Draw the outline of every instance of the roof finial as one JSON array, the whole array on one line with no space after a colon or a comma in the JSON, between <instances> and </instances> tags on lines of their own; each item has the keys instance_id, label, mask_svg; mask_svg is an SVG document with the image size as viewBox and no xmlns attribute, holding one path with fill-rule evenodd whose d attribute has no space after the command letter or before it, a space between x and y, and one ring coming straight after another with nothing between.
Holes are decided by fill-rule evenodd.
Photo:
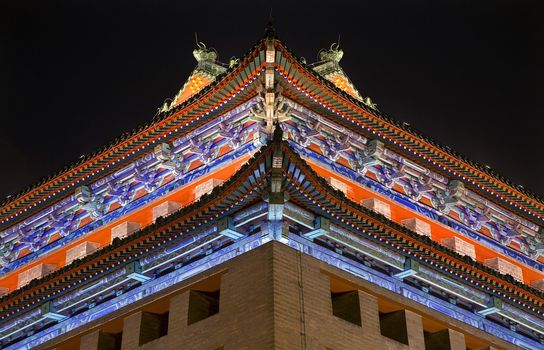
<instances>
[{"instance_id":1,"label":"roof finial","mask_svg":"<svg viewBox=\"0 0 544 350\"><path fill-rule=\"evenodd\" d=\"M275 36L275 29L273 25L272 7L270 10L268 22L266 26L265 33L265 35L269 38L271 38Z\"/></svg>"},{"instance_id":2,"label":"roof finial","mask_svg":"<svg viewBox=\"0 0 544 350\"><path fill-rule=\"evenodd\" d=\"M338 41L339 42L334 43L333 42L328 50L323 50L323 49L318 52L318 58L319 56L320 61L327 62L333 62L337 64L339 63L343 56L343 50L340 49L340 36L339 34Z\"/></svg>"},{"instance_id":3,"label":"roof finial","mask_svg":"<svg viewBox=\"0 0 544 350\"><path fill-rule=\"evenodd\" d=\"M214 48L207 48L205 44L203 42L199 42L198 39L196 31L195 33L195 38L196 46L197 48L193 50L193 55L197 61L198 63L206 61L211 62L215 62L217 59L218 55Z\"/></svg>"}]
</instances>

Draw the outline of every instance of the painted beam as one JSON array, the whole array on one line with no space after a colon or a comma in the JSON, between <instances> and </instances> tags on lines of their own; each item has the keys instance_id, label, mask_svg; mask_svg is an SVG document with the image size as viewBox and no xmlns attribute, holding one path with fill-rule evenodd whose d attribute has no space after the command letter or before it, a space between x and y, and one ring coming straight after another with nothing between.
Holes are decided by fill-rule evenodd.
<instances>
[{"instance_id":1,"label":"painted beam","mask_svg":"<svg viewBox=\"0 0 544 350\"><path fill-rule=\"evenodd\" d=\"M133 261L125 266L125 271L127 275L127 277L132 279L143 283L149 281L151 278L143 274L142 271L141 266L139 261Z\"/></svg>"},{"instance_id":2,"label":"painted beam","mask_svg":"<svg viewBox=\"0 0 544 350\"><path fill-rule=\"evenodd\" d=\"M393 275L395 277L399 279L403 279L418 274L420 269L419 266L419 262L415 260L410 258L406 258L404 265L404 270L400 272Z\"/></svg>"},{"instance_id":3,"label":"painted beam","mask_svg":"<svg viewBox=\"0 0 544 350\"><path fill-rule=\"evenodd\" d=\"M313 230L304 234L303 236L309 239L313 240L313 239L323 235L327 235L330 234L330 223L329 219L319 216L318 215L315 219L315 226Z\"/></svg>"},{"instance_id":4,"label":"painted beam","mask_svg":"<svg viewBox=\"0 0 544 350\"><path fill-rule=\"evenodd\" d=\"M40 311L41 315L45 318L52 319L57 321L61 321L67 318L67 316L62 314L58 313L53 305L50 301L48 301L40 306Z\"/></svg>"},{"instance_id":5,"label":"painted beam","mask_svg":"<svg viewBox=\"0 0 544 350\"><path fill-rule=\"evenodd\" d=\"M503 308L503 301L495 297L492 297L487 307L477 312L480 315L485 317L486 316L500 312Z\"/></svg>"},{"instance_id":6,"label":"painted beam","mask_svg":"<svg viewBox=\"0 0 544 350\"><path fill-rule=\"evenodd\" d=\"M217 224L217 230L218 234L227 237L232 238L230 239L236 240L244 237L244 234L237 231L235 226L231 217L227 217L220 219Z\"/></svg>"}]
</instances>

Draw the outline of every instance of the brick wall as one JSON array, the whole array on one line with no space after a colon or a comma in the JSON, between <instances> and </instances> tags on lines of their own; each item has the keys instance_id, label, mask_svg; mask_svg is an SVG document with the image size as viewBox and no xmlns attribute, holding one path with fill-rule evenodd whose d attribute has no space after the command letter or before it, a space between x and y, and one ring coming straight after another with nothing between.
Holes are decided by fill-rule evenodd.
<instances>
[{"instance_id":1,"label":"brick wall","mask_svg":"<svg viewBox=\"0 0 544 350\"><path fill-rule=\"evenodd\" d=\"M333 177L331 177L327 178L327 180L332 187L343 192L346 196L348 192L348 185L344 182L337 179Z\"/></svg>"},{"instance_id":2,"label":"brick wall","mask_svg":"<svg viewBox=\"0 0 544 350\"><path fill-rule=\"evenodd\" d=\"M391 209L389 204L385 202L375 198L370 198L362 201L361 204L367 208L372 210L383 215L388 218L391 219Z\"/></svg>"},{"instance_id":3,"label":"brick wall","mask_svg":"<svg viewBox=\"0 0 544 350\"><path fill-rule=\"evenodd\" d=\"M34 279L39 279L54 271L57 265L51 264L39 264L29 269L24 271L18 274L18 287L22 287Z\"/></svg>"},{"instance_id":4,"label":"brick wall","mask_svg":"<svg viewBox=\"0 0 544 350\"><path fill-rule=\"evenodd\" d=\"M277 242L272 242L193 277L189 280L117 311L91 324L83 330L75 330L46 344L43 349L67 349L61 342L81 336L80 350L115 349L119 335L106 333L117 322L122 321L122 340L120 349L161 349L229 350L250 349L309 349L324 350L367 349L424 350L426 343L431 344L439 339L443 349L466 349L463 333L478 337L490 345L503 349L514 349L514 347L483 332L360 279ZM213 275L220 276L219 312L193 323L189 322L191 295ZM153 311L152 305L163 301L168 309L168 334L157 338L155 333L141 346L143 332L150 324L145 315ZM341 291L340 295L348 295L337 306L357 305L356 311L360 320L360 326L351 312L333 314L333 291L331 276L347 281L351 287ZM394 311L388 323L380 320L381 309L379 303L383 298L401 305L401 309ZM428 333L423 330L422 317L431 318L451 326ZM404 343L393 339L396 328L404 332Z\"/></svg>"},{"instance_id":5,"label":"brick wall","mask_svg":"<svg viewBox=\"0 0 544 350\"><path fill-rule=\"evenodd\" d=\"M544 280L535 280L531 281L531 286L536 289L544 292Z\"/></svg>"},{"instance_id":6,"label":"brick wall","mask_svg":"<svg viewBox=\"0 0 544 350\"><path fill-rule=\"evenodd\" d=\"M171 201L166 201L152 208L152 219L154 222L158 218L167 216L175 212L181 208L181 204L177 202Z\"/></svg>"},{"instance_id":7,"label":"brick wall","mask_svg":"<svg viewBox=\"0 0 544 350\"><path fill-rule=\"evenodd\" d=\"M221 185L223 182L223 180L212 178L196 186L195 187L194 191L195 195L195 200L197 200L205 194L208 194L212 192L215 187Z\"/></svg>"}]
</instances>

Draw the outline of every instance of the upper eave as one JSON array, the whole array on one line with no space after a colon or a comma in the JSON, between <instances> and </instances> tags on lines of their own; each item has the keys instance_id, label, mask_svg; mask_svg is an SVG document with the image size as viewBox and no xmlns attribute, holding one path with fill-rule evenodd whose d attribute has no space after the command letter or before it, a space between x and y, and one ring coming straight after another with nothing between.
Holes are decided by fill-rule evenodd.
<instances>
[{"instance_id":1,"label":"upper eave","mask_svg":"<svg viewBox=\"0 0 544 350\"><path fill-rule=\"evenodd\" d=\"M277 70L293 88L286 92L291 93L289 97L302 102L303 105L318 113L327 115L355 132L368 134L372 137L382 139L387 146L426 167L433 169L448 178L463 181L468 188L538 224L542 225L544 218L544 199L528 191L483 165L470 160L446 146L441 145L435 141L418 133L407 125L394 120L381 112L368 106L337 87L331 82L321 76L296 56L280 41L274 40L277 52L276 57Z\"/></svg>"}]
</instances>

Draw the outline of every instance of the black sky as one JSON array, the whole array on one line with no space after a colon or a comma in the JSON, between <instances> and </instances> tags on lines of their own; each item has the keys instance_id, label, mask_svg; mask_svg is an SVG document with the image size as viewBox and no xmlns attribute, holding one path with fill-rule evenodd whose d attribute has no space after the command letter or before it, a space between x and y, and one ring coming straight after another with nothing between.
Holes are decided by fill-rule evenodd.
<instances>
[{"instance_id":1,"label":"black sky","mask_svg":"<svg viewBox=\"0 0 544 350\"><path fill-rule=\"evenodd\" d=\"M398 120L409 122L415 129L477 161L489 165L507 177L540 195L544 194L544 11L541 1L329 1L325 2L265 1L50 1L3 1L0 10L0 197L17 192L112 139L152 118L165 98L174 96L196 64L192 56L195 30L201 41L217 49L222 61L241 56L262 36L269 11L272 6L277 34L294 53L312 62L320 48L328 47L341 34L341 47L345 53L341 64L363 95L372 97L382 111Z\"/></svg>"}]
</instances>

